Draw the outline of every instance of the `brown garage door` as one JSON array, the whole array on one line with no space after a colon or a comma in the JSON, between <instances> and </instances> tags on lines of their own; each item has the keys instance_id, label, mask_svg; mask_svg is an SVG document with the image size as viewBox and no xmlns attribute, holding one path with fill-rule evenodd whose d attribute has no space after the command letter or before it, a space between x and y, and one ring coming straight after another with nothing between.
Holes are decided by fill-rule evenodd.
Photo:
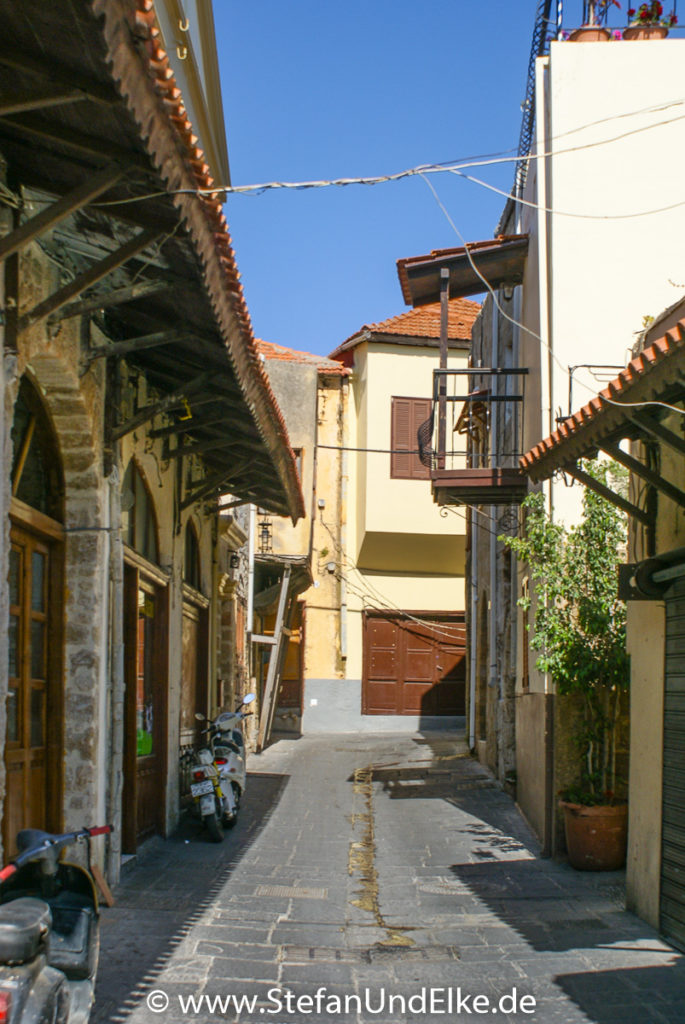
<instances>
[{"instance_id":1,"label":"brown garage door","mask_svg":"<svg viewBox=\"0 0 685 1024\"><path fill-rule=\"evenodd\" d=\"M441 615L429 613L364 612L364 653L362 699L362 713L369 715L463 715L465 711L465 677L464 614Z\"/></svg>"}]
</instances>

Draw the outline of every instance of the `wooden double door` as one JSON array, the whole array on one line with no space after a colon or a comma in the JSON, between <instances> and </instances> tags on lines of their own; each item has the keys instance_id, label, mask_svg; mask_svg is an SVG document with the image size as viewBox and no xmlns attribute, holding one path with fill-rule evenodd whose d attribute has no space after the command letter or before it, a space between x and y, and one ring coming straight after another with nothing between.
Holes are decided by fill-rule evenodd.
<instances>
[{"instance_id":1,"label":"wooden double door","mask_svg":"<svg viewBox=\"0 0 685 1024\"><path fill-rule=\"evenodd\" d=\"M5 858L16 851L15 842L17 831L28 827L58 831L61 823L61 758L63 725L61 608L63 603L63 582L61 528L56 524L52 535L27 528L13 518L10 537L11 542L9 562L9 599L7 727L5 749L6 784L3 820L3 842Z\"/></svg>"},{"instance_id":2,"label":"wooden double door","mask_svg":"<svg viewBox=\"0 0 685 1024\"><path fill-rule=\"evenodd\" d=\"M362 698L362 713L368 715L414 715L418 716L465 715L465 651L463 615L428 613L365 612L363 629L364 637Z\"/></svg>"},{"instance_id":3,"label":"wooden double door","mask_svg":"<svg viewBox=\"0 0 685 1024\"><path fill-rule=\"evenodd\" d=\"M124 618L125 718L123 824L122 847L124 853L133 853L141 842L153 835L163 833L165 820L167 761L166 747L167 729L167 678L168 588L136 566L126 564L124 572Z\"/></svg>"}]
</instances>

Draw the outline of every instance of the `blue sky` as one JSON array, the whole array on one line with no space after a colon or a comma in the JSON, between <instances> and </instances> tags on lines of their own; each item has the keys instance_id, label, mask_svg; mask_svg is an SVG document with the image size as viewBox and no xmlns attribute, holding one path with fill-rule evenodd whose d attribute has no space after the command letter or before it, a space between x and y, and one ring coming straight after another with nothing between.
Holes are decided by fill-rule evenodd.
<instances>
[{"instance_id":1,"label":"blue sky","mask_svg":"<svg viewBox=\"0 0 685 1024\"><path fill-rule=\"evenodd\" d=\"M213 0L233 185L386 174L415 166L516 149L537 0L421 0L349 0L345 3ZM396 259L461 244L423 180L416 178L382 185L230 197L225 209L256 334L268 341L326 354L361 326L405 311L395 267ZM430 179L461 233L470 241L492 237L505 200L477 186L444 173ZM508 191L513 179L513 163L474 172Z\"/></svg>"}]
</instances>

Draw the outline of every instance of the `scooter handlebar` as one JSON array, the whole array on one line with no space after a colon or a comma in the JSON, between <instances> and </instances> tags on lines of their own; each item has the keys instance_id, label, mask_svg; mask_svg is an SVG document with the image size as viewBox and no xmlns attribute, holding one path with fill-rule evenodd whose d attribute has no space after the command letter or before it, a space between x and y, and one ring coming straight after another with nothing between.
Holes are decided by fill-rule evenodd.
<instances>
[{"instance_id":1,"label":"scooter handlebar","mask_svg":"<svg viewBox=\"0 0 685 1024\"><path fill-rule=\"evenodd\" d=\"M0 885L14 874L20 867L50 850L57 850L83 839L88 839L113 832L113 826L109 824L103 826L91 827L60 835L43 834L43 838L33 846L20 852L13 860L0 871Z\"/></svg>"}]
</instances>

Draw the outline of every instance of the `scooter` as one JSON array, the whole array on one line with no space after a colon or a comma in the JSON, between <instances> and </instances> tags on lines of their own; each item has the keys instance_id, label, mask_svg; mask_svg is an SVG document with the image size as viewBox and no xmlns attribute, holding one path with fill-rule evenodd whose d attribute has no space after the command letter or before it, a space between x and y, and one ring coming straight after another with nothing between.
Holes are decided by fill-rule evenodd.
<instances>
[{"instance_id":1,"label":"scooter","mask_svg":"<svg viewBox=\"0 0 685 1024\"><path fill-rule=\"evenodd\" d=\"M108 825L57 835L33 829L22 830L17 837L18 856L0 872L0 1021L9 1024L87 1024L93 1002L99 951L99 918L97 894L90 868L90 842L93 837L112 832L112 827ZM88 868L59 860L60 850L77 842L86 842Z\"/></svg>"},{"instance_id":2,"label":"scooter","mask_svg":"<svg viewBox=\"0 0 685 1024\"><path fill-rule=\"evenodd\" d=\"M250 692L239 704L235 712L223 712L211 722L198 712L195 719L209 723L203 731L208 734L208 746L197 751L195 757L196 763L192 771L191 793L198 804L200 814L213 841L220 842L223 838L222 826L230 828L234 826L237 818L241 800L246 784L245 746L242 731L242 721L249 714L239 709L254 702L256 695Z\"/></svg>"},{"instance_id":3,"label":"scooter","mask_svg":"<svg viewBox=\"0 0 685 1024\"><path fill-rule=\"evenodd\" d=\"M217 717L212 724L213 733L212 740L212 747L214 754L214 762L217 767L225 796L222 824L226 827L232 828L236 823L241 802L246 786L246 756L242 725L244 720L252 712L246 712L240 709L250 705L256 698L255 693L249 693L243 699L234 712L224 712Z\"/></svg>"}]
</instances>

